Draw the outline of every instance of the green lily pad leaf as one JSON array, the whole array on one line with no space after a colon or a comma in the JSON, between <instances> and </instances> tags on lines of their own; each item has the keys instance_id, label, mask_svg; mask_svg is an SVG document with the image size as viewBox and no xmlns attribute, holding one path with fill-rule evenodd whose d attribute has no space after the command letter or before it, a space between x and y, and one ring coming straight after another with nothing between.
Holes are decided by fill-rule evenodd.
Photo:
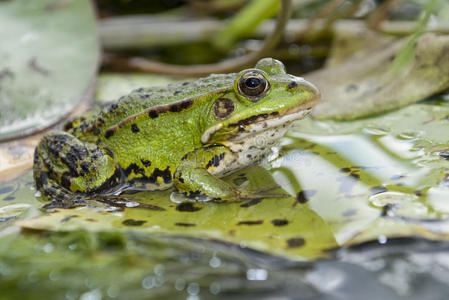
<instances>
[{"instance_id":1,"label":"green lily pad leaf","mask_svg":"<svg viewBox=\"0 0 449 300\"><path fill-rule=\"evenodd\" d=\"M415 48L411 63L396 70L392 68L394 59L403 48L405 40L395 41L385 45L390 40L380 36L378 45L373 46L372 43L364 43L356 42L355 48L359 49L361 44L371 47L346 59L340 58L347 56L349 51L339 50L333 50L340 57L332 61L333 66L305 75L306 79L316 84L322 93L322 99L313 112L313 116L318 119L328 119L349 120L381 113L417 102L449 88L449 50L449 36L432 34L428 33L420 37ZM346 44L349 40L347 36L342 36L342 44L337 37L335 45ZM367 38L373 38L373 34L367 34ZM355 35L354 39L360 39L360 35ZM385 46L379 49L379 45Z\"/></svg>"},{"instance_id":2,"label":"green lily pad leaf","mask_svg":"<svg viewBox=\"0 0 449 300\"><path fill-rule=\"evenodd\" d=\"M204 238L229 242L272 254L285 256L297 259L314 258L327 256L325 250L333 248L337 246L330 228L318 215L308 208L297 204L296 200L290 197L279 199L258 199L247 202L237 203L196 203L190 202L174 203L169 200L170 190L160 192L147 192L125 196L132 197L137 202L153 205L163 209L154 210L135 207L126 208L122 211L109 211L101 208L93 209L84 207L73 209L59 209L51 211L38 218L21 221L15 224L30 229L58 231L68 231L82 229L94 231L121 230L141 231L173 236ZM239 182L242 178L249 180L251 189L274 184L273 180L268 172L263 168L254 166L231 176L227 180ZM276 189L271 192L278 193L282 190Z\"/></svg>"},{"instance_id":3,"label":"green lily pad leaf","mask_svg":"<svg viewBox=\"0 0 449 300\"><path fill-rule=\"evenodd\" d=\"M33 135L13 141L0 143L0 182L5 182L10 181L29 171L32 167L34 150L40 140L47 130ZM84 112L89 108L89 103L84 102L74 109L69 116L69 118L80 114Z\"/></svg>"},{"instance_id":4,"label":"green lily pad leaf","mask_svg":"<svg viewBox=\"0 0 449 300\"><path fill-rule=\"evenodd\" d=\"M99 47L96 34L96 25L95 16L92 5L89 0L70 1L38 0L32 1L0 1L0 34L2 41L0 48L0 104L2 108L0 112L0 140L9 139L31 133L49 126L55 123L71 112L83 100L87 99L91 96L99 59Z\"/></svg>"}]
</instances>

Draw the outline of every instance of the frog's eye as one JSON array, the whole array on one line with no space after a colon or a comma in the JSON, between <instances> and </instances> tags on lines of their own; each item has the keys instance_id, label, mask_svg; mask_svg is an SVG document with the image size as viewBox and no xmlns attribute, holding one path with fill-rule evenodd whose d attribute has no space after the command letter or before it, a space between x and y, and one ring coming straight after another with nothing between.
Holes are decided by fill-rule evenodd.
<instances>
[{"instance_id":1,"label":"frog's eye","mask_svg":"<svg viewBox=\"0 0 449 300\"><path fill-rule=\"evenodd\" d=\"M269 89L270 85L266 78L260 73L256 71L249 71L241 76L238 83L238 89L241 94L250 100L254 102L258 101L260 99L265 96Z\"/></svg>"}]
</instances>

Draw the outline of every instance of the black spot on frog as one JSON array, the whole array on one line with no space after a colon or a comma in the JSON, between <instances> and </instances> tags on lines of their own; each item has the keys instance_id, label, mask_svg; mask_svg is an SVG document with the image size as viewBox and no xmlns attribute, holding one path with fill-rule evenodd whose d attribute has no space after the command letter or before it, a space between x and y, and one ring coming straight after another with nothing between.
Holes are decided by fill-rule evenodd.
<instances>
[{"instance_id":1,"label":"black spot on frog","mask_svg":"<svg viewBox=\"0 0 449 300\"><path fill-rule=\"evenodd\" d=\"M137 124L132 124L131 126L131 130L133 133L137 133L141 131L140 130Z\"/></svg>"}]
</instances>

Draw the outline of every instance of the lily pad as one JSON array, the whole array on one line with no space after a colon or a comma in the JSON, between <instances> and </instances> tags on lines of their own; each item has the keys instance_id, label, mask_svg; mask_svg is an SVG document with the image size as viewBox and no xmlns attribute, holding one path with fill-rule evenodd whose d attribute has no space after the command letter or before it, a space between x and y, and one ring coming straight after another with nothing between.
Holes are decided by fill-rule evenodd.
<instances>
[{"instance_id":1,"label":"lily pad","mask_svg":"<svg viewBox=\"0 0 449 300\"><path fill-rule=\"evenodd\" d=\"M0 140L8 139L29 134L50 126L69 114L83 100L87 100L92 96L93 86L95 80L99 58L99 45L97 40L95 15L91 2L87 0L73 1L38 0L32 1L21 0L17 1L0 1L0 34L2 41L0 48L0 104L2 108L0 112Z\"/></svg>"},{"instance_id":2,"label":"lily pad","mask_svg":"<svg viewBox=\"0 0 449 300\"><path fill-rule=\"evenodd\" d=\"M297 201L289 196L283 199L258 199L247 202L230 204L198 203L189 202L175 203L169 201L171 190L160 192L147 192L123 196L135 199L137 205L131 205L122 211L109 211L100 206L96 209L90 209L85 207L73 209L59 209L48 212L39 218L26 220L17 224L25 228L43 230L62 231L82 229L98 232L110 230L141 231L164 235L203 238L231 242L242 246L277 255L287 256L298 259L323 257L328 255L323 251L337 246L329 226L314 212L305 206L297 205ZM267 186L274 184L271 175L261 167L252 167L228 177L229 181L249 180L251 189ZM137 201L158 207L157 210L138 208ZM272 192L280 193L279 189Z\"/></svg>"},{"instance_id":3,"label":"lily pad","mask_svg":"<svg viewBox=\"0 0 449 300\"><path fill-rule=\"evenodd\" d=\"M0 182L5 182L10 181L19 176L25 173L31 169L33 164L33 154L36 146L42 137L48 130L45 131L36 133L36 134L23 138L9 142L0 143ZM89 107L88 102L84 102L79 105L70 113L69 118L85 112Z\"/></svg>"},{"instance_id":4,"label":"lily pad","mask_svg":"<svg viewBox=\"0 0 449 300\"><path fill-rule=\"evenodd\" d=\"M367 31L345 31L336 37L334 48L343 47L332 51L338 56L330 60L329 67L306 75L306 79L316 84L322 93L322 99L313 112L313 116L318 119L328 119L349 120L374 115L411 104L443 91L449 87L449 50L449 35L426 34L420 37L414 49L413 57L409 64L403 66L399 69L393 69L393 62L405 44L406 40L397 40ZM354 55L350 55L354 47L360 50L364 45L366 48ZM355 45L350 45L352 40L356 40ZM347 37L352 35L352 39Z\"/></svg>"}]
</instances>

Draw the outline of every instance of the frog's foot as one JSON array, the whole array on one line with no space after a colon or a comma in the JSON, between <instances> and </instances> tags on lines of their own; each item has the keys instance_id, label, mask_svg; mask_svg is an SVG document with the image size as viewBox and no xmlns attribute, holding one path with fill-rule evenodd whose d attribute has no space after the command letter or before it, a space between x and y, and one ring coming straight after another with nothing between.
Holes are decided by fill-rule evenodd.
<instances>
[{"instance_id":1,"label":"frog's foot","mask_svg":"<svg viewBox=\"0 0 449 300\"><path fill-rule=\"evenodd\" d=\"M86 205L87 203L84 198L80 195L78 195L68 192L70 193L66 193L62 194L61 192L55 197L48 197L52 199L49 203L48 203L43 206L42 205L42 209L48 210L49 209L53 209L62 208L66 209L73 208Z\"/></svg>"},{"instance_id":2,"label":"frog's foot","mask_svg":"<svg viewBox=\"0 0 449 300\"><path fill-rule=\"evenodd\" d=\"M198 149L190 153L183 158L181 163L177 168L174 174L173 183L179 194L174 193L171 197L171 200L176 202L189 200L198 201L206 201L215 200L213 201L241 202L242 200L260 198L280 198L291 197L287 194L264 194L263 192L272 190L278 187L277 185L272 185L253 191L248 191L246 182L240 186L233 185L219 178L213 174L214 168L218 168L221 162L225 161L227 156L234 158L233 154L226 147L219 145L216 145Z\"/></svg>"},{"instance_id":3,"label":"frog's foot","mask_svg":"<svg viewBox=\"0 0 449 300\"><path fill-rule=\"evenodd\" d=\"M89 194L95 192L100 192L118 184L121 178L121 172L119 167L112 154L106 149L94 143L84 142L65 132L53 132L44 136L38 145L35 151L33 170L36 188L41 194L52 202L54 207L59 206L70 206L71 201L76 207L82 196L78 198L78 194Z\"/></svg>"},{"instance_id":4,"label":"frog's foot","mask_svg":"<svg viewBox=\"0 0 449 300\"><path fill-rule=\"evenodd\" d=\"M71 208L79 206L85 205L84 199L79 195L59 185L53 180L46 177L48 175L45 173L41 176L42 182L36 182L37 191L36 196L43 196L47 200L51 201L42 207L43 209L66 208Z\"/></svg>"}]
</instances>

